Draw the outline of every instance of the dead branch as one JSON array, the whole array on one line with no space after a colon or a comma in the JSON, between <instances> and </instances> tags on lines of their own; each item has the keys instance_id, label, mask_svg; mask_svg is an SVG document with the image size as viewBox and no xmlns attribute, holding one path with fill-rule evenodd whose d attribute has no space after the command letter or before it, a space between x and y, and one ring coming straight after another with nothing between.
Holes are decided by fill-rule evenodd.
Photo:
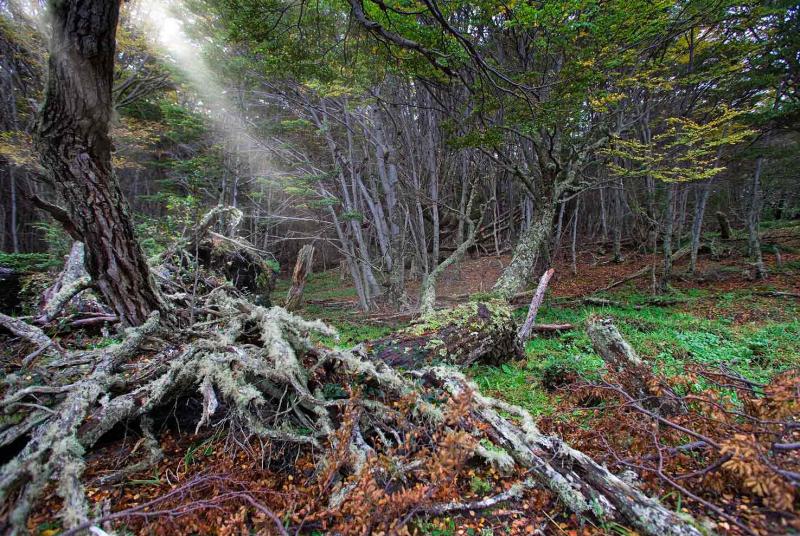
<instances>
[{"instance_id":1,"label":"dead branch","mask_svg":"<svg viewBox=\"0 0 800 536\"><path fill-rule=\"evenodd\" d=\"M530 337L531 332L535 322L539 307L541 306L548 284L554 273L554 269L550 268L541 276L536 290L531 301L526 319L518 331L517 336L520 344L524 345Z\"/></svg>"}]
</instances>

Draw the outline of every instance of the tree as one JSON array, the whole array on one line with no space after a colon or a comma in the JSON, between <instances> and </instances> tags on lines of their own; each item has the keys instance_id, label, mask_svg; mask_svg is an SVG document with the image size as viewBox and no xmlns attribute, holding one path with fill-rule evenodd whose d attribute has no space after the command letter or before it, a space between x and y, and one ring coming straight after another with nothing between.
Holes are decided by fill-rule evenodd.
<instances>
[{"instance_id":1,"label":"tree","mask_svg":"<svg viewBox=\"0 0 800 536\"><path fill-rule=\"evenodd\" d=\"M40 203L61 223L74 238L86 244L86 267L95 284L124 324L140 325L154 309L166 313L168 308L151 274L144 254L136 239L128 208L112 169L111 156L113 149L108 126L112 115L112 89L114 73L115 38L119 12L119 2L93 2L89 0L70 0L51 4L52 25L53 29L48 66L49 75L38 130L38 142L42 162L54 187L65 203L66 209Z\"/></svg>"}]
</instances>

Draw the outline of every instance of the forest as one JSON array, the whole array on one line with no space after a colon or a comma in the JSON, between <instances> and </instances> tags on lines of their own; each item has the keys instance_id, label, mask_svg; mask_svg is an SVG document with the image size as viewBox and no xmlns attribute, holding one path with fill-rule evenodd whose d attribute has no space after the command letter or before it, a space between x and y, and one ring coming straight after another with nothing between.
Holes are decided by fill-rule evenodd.
<instances>
[{"instance_id":1,"label":"forest","mask_svg":"<svg viewBox=\"0 0 800 536\"><path fill-rule=\"evenodd\" d=\"M9 535L470 535L766 536L800 534L800 4L789 0L5 0L0 0L0 531Z\"/></svg>"}]
</instances>

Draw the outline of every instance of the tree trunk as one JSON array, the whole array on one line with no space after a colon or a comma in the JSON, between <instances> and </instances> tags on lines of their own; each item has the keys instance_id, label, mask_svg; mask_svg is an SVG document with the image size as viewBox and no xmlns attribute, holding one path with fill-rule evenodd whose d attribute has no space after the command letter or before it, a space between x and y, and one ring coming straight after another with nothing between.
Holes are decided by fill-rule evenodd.
<instances>
[{"instance_id":1,"label":"tree trunk","mask_svg":"<svg viewBox=\"0 0 800 536\"><path fill-rule=\"evenodd\" d=\"M729 220L727 216L724 212L718 211L716 215L718 222L720 232L720 236L722 240L729 240L731 237L731 228Z\"/></svg>"},{"instance_id":2,"label":"tree trunk","mask_svg":"<svg viewBox=\"0 0 800 536\"><path fill-rule=\"evenodd\" d=\"M674 225L674 200L675 184L667 184L667 195L665 203L665 211L662 240L663 240L663 271L660 283L660 292L667 292L669 287L669 280L671 276L673 262L672 255L672 237Z\"/></svg>"},{"instance_id":3,"label":"tree trunk","mask_svg":"<svg viewBox=\"0 0 800 536\"><path fill-rule=\"evenodd\" d=\"M436 312L425 317L418 323L371 344L371 355L393 366L416 368L433 363L442 362L465 367L477 362L495 364L522 356L521 346L517 342L516 324L513 319L512 310L508 305L495 302L465 304L454 308Z\"/></svg>"},{"instance_id":4,"label":"tree trunk","mask_svg":"<svg viewBox=\"0 0 800 536\"><path fill-rule=\"evenodd\" d=\"M286 303L286 309L291 311L297 309L302 303L304 287L308 276L311 270L313 260L314 248L311 244L307 244L300 249L293 272L292 281L292 285L288 291Z\"/></svg>"},{"instance_id":5,"label":"tree trunk","mask_svg":"<svg viewBox=\"0 0 800 536\"><path fill-rule=\"evenodd\" d=\"M755 264L755 279L763 279L767 277L767 272L763 260L759 233L759 229L761 206L761 189L760 182L764 157L760 155L756 161L755 170L753 176L750 205L748 213L748 247L750 256Z\"/></svg>"},{"instance_id":6,"label":"tree trunk","mask_svg":"<svg viewBox=\"0 0 800 536\"><path fill-rule=\"evenodd\" d=\"M119 2L95 2L88 0L70 0L52 4L53 32L50 46L49 75L38 131L38 145L42 161L56 190L66 203L65 218L70 234L87 244L86 267L98 288L124 324L140 325L153 310L160 310L163 320L169 320L168 307L154 281L142 250L135 236L127 205L111 167L112 145L107 127L112 113L112 90L116 29L119 13Z\"/></svg>"},{"instance_id":7,"label":"tree trunk","mask_svg":"<svg viewBox=\"0 0 800 536\"><path fill-rule=\"evenodd\" d=\"M539 205L538 218L523 232L515 249L512 260L495 284L493 290L502 297L508 299L521 290L529 281L533 274L533 269L542 247L548 239L551 233L554 214L554 205L546 201Z\"/></svg>"},{"instance_id":8,"label":"tree trunk","mask_svg":"<svg viewBox=\"0 0 800 536\"><path fill-rule=\"evenodd\" d=\"M613 262L618 263L623 262L621 249L622 239L622 231L624 222L623 207L624 184L620 178L612 189L613 195L614 220L612 250L613 252Z\"/></svg>"},{"instance_id":9,"label":"tree trunk","mask_svg":"<svg viewBox=\"0 0 800 536\"><path fill-rule=\"evenodd\" d=\"M573 218L572 232L571 249L571 267L573 275L577 275L577 239L578 219L580 212L580 196L576 200L575 212Z\"/></svg>"},{"instance_id":10,"label":"tree trunk","mask_svg":"<svg viewBox=\"0 0 800 536\"><path fill-rule=\"evenodd\" d=\"M525 321L520 328L518 332L518 338L520 345L524 347L528 340L533 329L536 319L539 307L543 301L547 286L554 273L554 269L550 268L541 276L539 283L530 303L528 313Z\"/></svg>"},{"instance_id":11,"label":"tree trunk","mask_svg":"<svg viewBox=\"0 0 800 536\"><path fill-rule=\"evenodd\" d=\"M696 267L705 211L708 200L710 196L713 179L710 179L701 185L701 190L697 198L694 217L692 227L691 248L690 267L690 273L693 274L696 272Z\"/></svg>"}]
</instances>

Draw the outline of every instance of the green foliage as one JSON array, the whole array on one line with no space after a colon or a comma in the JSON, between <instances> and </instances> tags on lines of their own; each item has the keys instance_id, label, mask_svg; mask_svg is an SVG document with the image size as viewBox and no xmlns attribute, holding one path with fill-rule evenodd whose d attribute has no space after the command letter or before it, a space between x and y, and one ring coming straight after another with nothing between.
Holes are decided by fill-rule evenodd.
<instances>
[{"instance_id":1,"label":"green foliage","mask_svg":"<svg viewBox=\"0 0 800 536\"><path fill-rule=\"evenodd\" d=\"M69 252L72 244L73 240L64 230L60 224L49 221L42 221L34 224L34 228L41 232L47 245L48 251L53 258L61 258Z\"/></svg>"},{"instance_id":2,"label":"green foliage","mask_svg":"<svg viewBox=\"0 0 800 536\"><path fill-rule=\"evenodd\" d=\"M162 104L158 101L147 99L138 99L138 100L117 109L121 116L125 117L129 117L141 120L152 121L160 121L164 119L164 114L162 110Z\"/></svg>"},{"instance_id":3,"label":"green foliage","mask_svg":"<svg viewBox=\"0 0 800 536\"><path fill-rule=\"evenodd\" d=\"M506 363L499 367L483 366L473 366L468 371L484 394L501 398L511 403L522 406L534 415L547 414L551 408L551 403L549 397L538 381L536 375L524 365L524 363Z\"/></svg>"},{"instance_id":4,"label":"green foliage","mask_svg":"<svg viewBox=\"0 0 800 536\"><path fill-rule=\"evenodd\" d=\"M355 289L350 285L343 285L339 275L338 270L327 270L329 271L312 273L308 276L304 290L305 299L317 301L322 300L340 300L354 298L356 297ZM284 293L289 290L290 282L287 278L277 281L276 288L276 293Z\"/></svg>"},{"instance_id":5,"label":"green foliage","mask_svg":"<svg viewBox=\"0 0 800 536\"><path fill-rule=\"evenodd\" d=\"M720 159L723 148L737 145L756 133L739 122L743 113L723 107L713 118L704 117L701 123L684 117L666 118L663 132L653 137L650 143L643 143L634 139L616 139L614 145L603 152L610 158L609 169L618 176L652 177L663 182L682 182L707 180L726 170ZM620 165L616 162L627 162L627 165Z\"/></svg>"},{"instance_id":6,"label":"green foliage","mask_svg":"<svg viewBox=\"0 0 800 536\"><path fill-rule=\"evenodd\" d=\"M483 496L488 494L492 491L493 487L492 483L480 477L480 476L475 475L471 477L469 485L470 485L470 490L477 495Z\"/></svg>"},{"instance_id":7,"label":"green foliage","mask_svg":"<svg viewBox=\"0 0 800 536\"><path fill-rule=\"evenodd\" d=\"M58 268L63 264L63 260L56 257L48 253L10 253L0 252L0 266L20 272L36 272L47 271L54 268Z\"/></svg>"},{"instance_id":8,"label":"green foliage","mask_svg":"<svg viewBox=\"0 0 800 536\"><path fill-rule=\"evenodd\" d=\"M161 115L168 129L164 137L174 144L195 142L201 139L207 131L206 120L202 115L192 112L181 106L167 100L163 100L159 104Z\"/></svg>"}]
</instances>

